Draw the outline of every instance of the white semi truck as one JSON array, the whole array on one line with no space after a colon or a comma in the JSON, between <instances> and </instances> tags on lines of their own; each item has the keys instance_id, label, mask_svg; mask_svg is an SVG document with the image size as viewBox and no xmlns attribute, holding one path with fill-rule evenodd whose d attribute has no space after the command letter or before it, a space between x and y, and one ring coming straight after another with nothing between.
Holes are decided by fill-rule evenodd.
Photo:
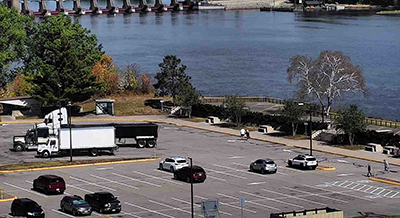
<instances>
[{"instance_id":1,"label":"white semi truck","mask_svg":"<svg viewBox=\"0 0 400 218\"><path fill-rule=\"evenodd\" d=\"M73 153L88 153L93 156L97 156L99 152L105 152L113 153L118 150L118 146L115 143L115 127L111 124L93 124L77 125L73 124L70 129L68 125L61 125L59 129L57 129L58 135L50 136L46 144L39 144L37 151L38 155L46 158L53 156L60 156L64 155L69 154L71 146L70 142L72 141L72 149ZM70 130L72 134L70 138Z\"/></svg>"}]
</instances>

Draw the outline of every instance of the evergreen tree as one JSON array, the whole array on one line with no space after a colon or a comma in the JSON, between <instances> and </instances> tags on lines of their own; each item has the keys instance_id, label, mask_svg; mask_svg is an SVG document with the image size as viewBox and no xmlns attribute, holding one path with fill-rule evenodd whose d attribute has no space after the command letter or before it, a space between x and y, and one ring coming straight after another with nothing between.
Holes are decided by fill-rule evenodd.
<instances>
[{"instance_id":1,"label":"evergreen tree","mask_svg":"<svg viewBox=\"0 0 400 218\"><path fill-rule=\"evenodd\" d=\"M338 111L338 116L335 121L337 122L337 129L341 129L347 134L348 134L350 145L353 145L355 136L355 134L359 133L364 132L366 131L365 114L355 105L351 105L347 108Z\"/></svg>"}]
</instances>

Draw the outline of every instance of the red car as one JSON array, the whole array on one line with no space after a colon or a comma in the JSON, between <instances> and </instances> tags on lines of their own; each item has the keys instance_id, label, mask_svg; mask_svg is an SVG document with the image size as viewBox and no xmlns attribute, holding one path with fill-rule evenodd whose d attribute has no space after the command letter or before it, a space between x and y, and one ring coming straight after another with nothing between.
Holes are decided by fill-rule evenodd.
<instances>
[{"instance_id":1,"label":"red car","mask_svg":"<svg viewBox=\"0 0 400 218\"><path fill-rule=\"evenodd\" d=\"M66 189L66 187L64 179L58 176L54 175L42 175L33 181L33 189L36 190L42 190L46 194L53 192L63 194Z\"/></svg>"},{"instance_id":2,"label":"red car","mask_svg":"<svg viewBox=\"0 0 400 218\"><path fill-rule=\"evenodd\" d=\"M191 182L190 179L191 170L190 166L186 166L188 167L184 167L174 172L174 178L177 180L183 180L189 183ZM202 167L198 166L194 166L192 167L193 173L193 182L204 182L206 178L206 173L204 169Z\"/></svg>"}]
</instances>

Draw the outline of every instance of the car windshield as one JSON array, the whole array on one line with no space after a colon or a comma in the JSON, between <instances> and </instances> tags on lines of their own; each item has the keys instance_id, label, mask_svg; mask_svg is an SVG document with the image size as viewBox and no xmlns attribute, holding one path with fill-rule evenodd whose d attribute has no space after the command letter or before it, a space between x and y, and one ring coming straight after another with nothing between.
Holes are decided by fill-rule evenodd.
<instances>
[{"instance_id":1,"label":"car windshield","mask_svg":"<svg viewBox=\"0 0 400 218\"><path fill-rule=\"evenodd\" d=\"M185 160L178 160L177 163L187 163L187 161Z\"/></svg>"},{"instance_id":2,"label":"car windshield","mask_svg":"<svg viewBox=\"0 0 400 218\"><path fill-rule=\"evenodd\" d=\"M103 194L102 196L101 194L101 199L104 200L113 200L114 198L115 197L111 194Z\"/></svg>"},{"instance_id":3,"label":"car windshield","mask_svg":"<svg viewBox=\"0 0 400 218\"><path fill-rule=\"evenodd\" d=\"M56 184L63 183L65 182L61 179L53 179L49 182L52 184Z\"/></svg>"},{"instance_id":4,"label":"car windshield","mask_svg":"<svg viewBox=\"0 0 400 218\"><path fill-rule=\"evenodd\" d=\"M75 205L79 205L87 203L83 200L73 200L73 204Z\"/></svg>"},{"instance_id":5,"label":"car windshield","mask_svg":"<svg viewBox=\"0 0 400 218\"><path fill-rule=\"evenodd\" d=\"M310 158L306 158L307 161L316 161L316 158L312 158L314 157Z\"/></svg>"},{"instance_id":6,"label":"car windshield","mask_svg":"<svg viewBox=\"0 0 400 218\"><path fill-rule=\"evenodd\" d=\"M24 207L29 210L39 208L39 205L35 202L26 202L28 203L24 203Z\"/></svg>"},{"instance_id":7,"label":"car windshield","mask_svg":"<svg viewBox=\"0 0 400 218\"><path fill-rule=\"evenodd\" d=\"M267 161L266 164L275 164L274 161L270 160L271 161Z\"/></svg>"},{"instance_id":8,"label":"car windshield","mask_svg":"<svg viewBox=\"0 0 400 218\"><path fill-rule=\"evenodd\" d=\"M196 173L202 173L205 171L202 169L193 169L193 172Z\"/></svg>"}]
</instances>

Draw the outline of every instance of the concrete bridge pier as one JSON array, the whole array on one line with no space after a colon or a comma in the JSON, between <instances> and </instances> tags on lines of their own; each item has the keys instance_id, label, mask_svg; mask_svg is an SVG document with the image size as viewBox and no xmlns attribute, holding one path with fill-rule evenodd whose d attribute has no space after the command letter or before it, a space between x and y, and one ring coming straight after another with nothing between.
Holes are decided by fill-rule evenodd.
<instances>
[{"instance_id":1,"label":"concrete bridge pier","mask_svg":"<svg viewBox=\"0 0 400 218\"><path fill-rule=\"evenodd\" d=\"M190 10L192 10L194 8L195 4L195 3L190 0L185 0L183 4L186 5L188 5Z\"/></svg>"},{"instance_id":2,"label":"concrete bridge pier","mask_svg":"<svg viewBox=\"0 0 400 218\"><path fill-rule=\"evenodd\" d=\"M151 12L151 6L147 4L147 1L145 0L139 0L139 5L141 13L142 12Z\"/></svg>"},{"instance_id":3,"label":"concrete bridge pier","mask_svg":"<svg viewBox=\"0 0 400 218\"><path fill-rule=\"evenodd\" d=\"M33 15L33 10L32 12L29 8L29 4L28 0L23 0L23 2L21 4L21 9L22 7L21 13L27 15Z\"/></svg>"},{"instance_id":4,"label":"concrete bridge pier","mask_svg":"<svg viewBox=\"0 0 400 218\"><path fill-rule=\"evenodd\" d=\"M84 15L86 13L84 9L85 8L82 8L80 0L74 0L73 5L73 10L74 10L76 14Z\"/></svg>"},{"instance_id":5,"label":"concrete bridge pier","mask_svg":"<svg viewBox=\"0 0 400 218\"><path fill-rule=\"evenodd\" d=\"M135 11L135 9L132 5L130 1L131 0L123 0L123 8L125 9L125 13L134 13Z\"/></svg>"},{"instance_id":6,"label":"concrete bridge pier","mask_svg":"<svg viewBox=\"0 0 400 218\"><path fill-rule=\"evenodd\" d=\"M42 15L45 16L51 16L51 12L47 7L46 0L40 0L39 3L39 13L40 11Z\"/></svg>"},{"instance_id":7,"label":"concrete bridge pier","mask_svg":"<svg viewBox=\"0 0 400 218\"><path fill-rule=\"evenodd\" d=\"M64 15L68 15L68 10L63 4L63 0L56 0L56 11L57 11L64 14Z\"/></svg>"},{"instance_id":8,"label":"concrete bridge pier","mask_svg":"<svg viewBox=\"0 0 400 218\"><path fill-rule=\"evenodd\" d=\"M171 0L171 2L170 6L173 6L175 11L182 11L183 9L183 4L178 2L178 0Z\"/></svg>"},{"instance_id":9,"label":"concrete bridge pier","mask_svg":"<svg viewBox=\"0 0 400 218\"><path fill-rule=\"evenodd\" d=\"M92 10L92 13L98 14L102 14L102 10L101 9L98 5L98 4L97 0L90 0L90 10Z\"/></svg>"},{"instance_id":10,"label":"concrete bridge pier","mask_svg":"<svg viewBox=\"0 0 400 218\"><path fill-rule=\"evenodd\" d=\"M162 0L156 0L155 3L154 7L156 7L157 11L167 11L168 9L166 5L164 4L163 4Z\"/></svg>"},{"instance_id":11,"label":"concrete bridge pier","mask_svg":"<svg viewBox=\"0 0 400 218\"><path fill-rule=\"evenodd\" d=\"M107 0L107 7L106 7L109 11L109 13L116 14L114 13L119 13L119 11L118 7L115 6L115 0Z\"/></svg>"}]
</instances>

